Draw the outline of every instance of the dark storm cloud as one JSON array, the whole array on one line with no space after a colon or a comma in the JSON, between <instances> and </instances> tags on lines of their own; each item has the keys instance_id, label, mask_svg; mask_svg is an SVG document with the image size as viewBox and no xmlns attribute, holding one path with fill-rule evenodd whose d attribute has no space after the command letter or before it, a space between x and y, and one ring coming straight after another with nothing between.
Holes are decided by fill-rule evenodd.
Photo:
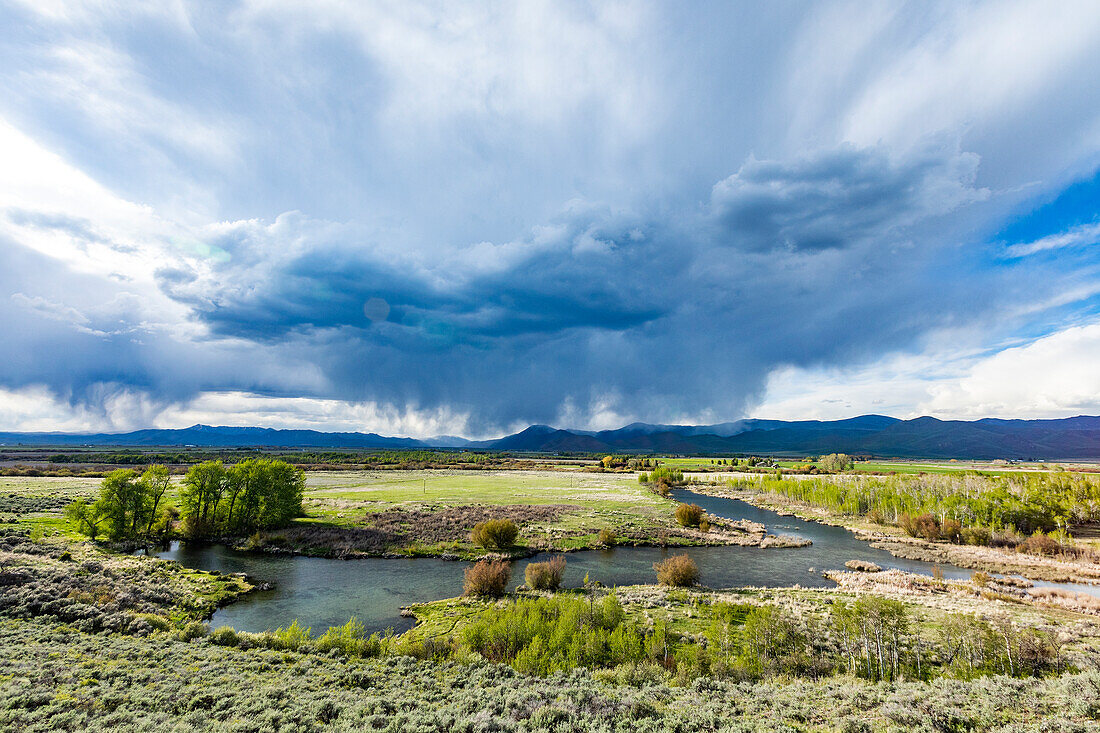
<instances>
[{"instance_id":1,"label":"dark storm cloud","mask_svg":"<svg viewBox=\"0 0 1100 733\"><path fill-rule=\"evenodd\" d=\"M290 332L347 327L363 329L378 325L364 308L374 298L387 304L386 322L433 343L475 342L479 343L580 328L623 330L657 319L671 307L673 291L652 282L657 271L666 279L683 269L686 259L666 242L650 239L631 221L622 222L604 211L563 213L540 237L499 247L467 250L449 261L428 265L398 256L389 259L376 248L356 246L356 232L296 216L283 218L272 228L246 222L234 236L223 234L208 243L229 256L212 266L205 276L175 268L157 271L158 282L165 293L188 306L219 335L278 340ZM288 253L265 259L259 252Z\"/></svg>"},{"instance_id":2,"label":"dark storm cloud","mask_svg":"<svg viewBox=\"0 0 1100 733\"><path fill-rule=\"evenodd\" d=\"M489 429L518 420L553 420L565 397L584 404L597 394L613 392L642 413L672 415L716 405L735 412L762 389L767 373L777 364L826 363L904 344L950 319L955 309L992 307L992 299L976 306L975 287L928 286L950 257L926 231L919 249L905 244L919 226L983 195L970 185L976 161L949 148L919 149L906 158L844 146L790 162L751 160L716 187L709 209L681 216L614 213L603 207L575 205L525 238L507 244L474 246L434 263L365 245L360 232L294 215L268 226L248 221L208 242L230 255L193 272L162 272L160 287L219 335L263 343L282 352L306 354L330 382L323 396L449 406L471 411L476 428ZM372 298L388 305L385 319L371 319L363 309Z\"/></svg>"},{"instance_id":3,"label":"dark storm cloud","mask_svg":"<svg viewBox=\"0 0 1100 733\"><path fill-rule=\"evenodd\" d=\"M957 154L933 147L902 157L891 157L886 149L843 145L833 150L792 161L749 160L733 175L715 185L711 197L712 212L726 243L748 251L765 252L778 250L809 251L842 248L870 240L885 241L903 227L923 217L944 214L983 195L972 187L978 164L977 156Z\"/></svg>"}]
</instances>

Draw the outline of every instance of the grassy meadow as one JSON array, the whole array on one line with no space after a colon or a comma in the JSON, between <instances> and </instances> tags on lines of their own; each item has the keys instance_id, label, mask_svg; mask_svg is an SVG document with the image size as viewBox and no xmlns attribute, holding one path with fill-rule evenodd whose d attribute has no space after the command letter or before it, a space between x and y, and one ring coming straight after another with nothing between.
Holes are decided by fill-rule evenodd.
<instances>
[{"instance_id":1,"label":"grassy meadow","mask_svg":"<svg viewBox=\"0 0 1100 733\"><path fill-rule=\"evenodd\" d=\"M571 550L602 546L600 531L611 532L621 544L698 544L706 541L674 522L675 501L659 496L638 483L636 474L571 470L533 470L390 469L307 471L302 516L284 528L237 540L251 542L251 549L285 549L322 556L343 556L397 554L415 556L448 555L471 557L485 553L470 542L469 531L475 523L495 518L513 518L522 528L513 555L545 550ZM62 517L63 508L75 499L93 499L101 483L99 478L0 476L0 521L76 537L75 528ZM179 505L181 476L174 476L165 499L169 505Z\"/></svg>"}]
</instances>

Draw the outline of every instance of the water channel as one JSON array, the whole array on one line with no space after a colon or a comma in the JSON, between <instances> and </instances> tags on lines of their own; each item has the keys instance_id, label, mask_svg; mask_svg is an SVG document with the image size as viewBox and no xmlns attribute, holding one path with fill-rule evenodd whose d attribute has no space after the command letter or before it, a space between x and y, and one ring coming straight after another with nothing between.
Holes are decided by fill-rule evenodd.
<instances>
[{"instance_id":1,"label":"water channel","mask_svg":"<svg viewBox=\"0 0 1100 733\"><path fill-rule=\"evenodd\" d=\"M255 592L214 613L213 626L228 625L243 631L260 631L290 624L294 619L318 632L356 616L373 632L391 628L398 632L411 628L412 619L400 616L401 606L461 595L465 563L429 558L407 559L374 558L346 560L240 552L222 545L173 543L170 549L157 555L196 569L247 573L253 580L274 584L273 590ZM675 500L699 504L711 515L734 520L743 518L765 525L769 533L794 535L811 540L813 545L799 548L767 548L727 546L677 548L629 547L568 553L564 587L580 587L585 576L611 587L656 582L652 564L672 554L688 553L699 565L702 584L712 588L743 586L782 587L786 586L821 587L833 585L821 571L841 568L848 559L868 560L881 566L930 575L934 571L931 563L894 557L884 550L875 549L845 529L783 516L734 499L711 497L683 489L674 491ZM547 560L548 553L513 563L513 584L521 584L526 563ZM972 571L941 564L945 578L966 578Z\"/></svg>"}]
</instances>

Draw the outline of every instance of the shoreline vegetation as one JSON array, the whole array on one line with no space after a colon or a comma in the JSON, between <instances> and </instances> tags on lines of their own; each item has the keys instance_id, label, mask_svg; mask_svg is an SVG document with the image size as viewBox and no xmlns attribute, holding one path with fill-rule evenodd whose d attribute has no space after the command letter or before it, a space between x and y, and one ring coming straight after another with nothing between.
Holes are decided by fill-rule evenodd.
<instances>
[{"instance_id":1,"label":"shoreline vegetation","mask_svg":"<svg viewBox=\"0 0 1100 733\"><path fill-rule=\"evenodd\" d=\"M996 531L980 528L985 544L965 543L961 522L954 538L945 537L940 521L928 521L928 535L921 536L919 527L913 535L900 524L894 524L872 511L843 511L776 491L778 483L785 490L801 478L784 477L777 482L775 477L729 478L724 483L693 481L687 486L694 492L718 497L738 499L754 506L801 519L844 528L873 547L885 550L898 557L1008 575L1019 575L1032 580L1062 583L1100 584L1100 556L1091 547L1076 543L1071 533L1063 530L1046 534L1039 528L1031 535L1018 532L1011 525L1001 530L1006 539L999 545L992 544ZM1100 494L1100 483L1088 477L1089 484ZM844 474L832 480L846 480Z\"/></svg>"},{"instance_id":2,"label":"shoreline vegetation","mask_svg":"<svg viewBox=\"0 0 1100 733\"><path fill-rule=\"evenodd\" d=\"M594 581L572 591L519 589L494 598L477 594L412 606L419 623L403 634L369 634L353 618L342 626L317 631L293 622L264 633L244 633L203 623L203 614L250 588L241 577L194 571L154 558L111 554L90 543L7 528L0 544L0 638L7 653L0 660L0 728L33 731L213 727L238 731L383 729L473 730L490 723L503 730L683 730L702 728L864 730L894 727L939 731L947 714L953 729L984 730L1058 723L1066 730L1089 724L1100 710L1100 621L1079 612L1046 606L1012 586L978 576L968 581L944 581L892 571L837 573L838 588L713 589L653 585L605 588Z\"/></svg>"}]
</instances>

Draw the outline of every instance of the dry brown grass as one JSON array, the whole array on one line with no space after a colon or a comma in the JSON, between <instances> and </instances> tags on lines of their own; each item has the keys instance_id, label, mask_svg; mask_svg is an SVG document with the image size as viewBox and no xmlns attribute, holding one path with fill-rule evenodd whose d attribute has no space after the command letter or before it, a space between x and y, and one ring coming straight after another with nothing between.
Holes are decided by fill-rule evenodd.
<instances>
[{"instance_id":1,"label":"dry brown grass","mask_svg":"<svg viewBox=\"0 0 1100 733\"><path fill-rule=\"evenodd\" d=\"M1078 612L1100 615L1100 598L1083 592L1073 591L1057 588L1031 588L1028 593L1033 597L1047 603Z\"/></svg>"}]
</instances>

